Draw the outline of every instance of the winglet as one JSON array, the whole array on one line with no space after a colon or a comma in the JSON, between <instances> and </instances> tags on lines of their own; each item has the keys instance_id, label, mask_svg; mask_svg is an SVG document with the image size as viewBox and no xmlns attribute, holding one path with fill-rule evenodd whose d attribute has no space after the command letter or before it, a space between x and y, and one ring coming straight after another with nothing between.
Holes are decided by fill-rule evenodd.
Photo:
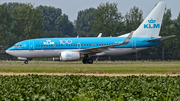
<instances>
[{"instance_id":1,"label":"winglet","mask_svg":"<svg viewBox=\"0 0 180 101\"><path fill-rule=\"evenodd\" d=\"M134 31L132 31L125 40L122 44L128 44L130 41Z\"/></svg>"},{"instance_id":2,"label":"winglet","mask_svg":"<svg viewBox=\"0 0 180 101\"><path fill-rule=\"evenodd\" d=\"M100 34L96 37L101 37L102 35L102 33L98 33Z\"/></svg>"}]
</instances>

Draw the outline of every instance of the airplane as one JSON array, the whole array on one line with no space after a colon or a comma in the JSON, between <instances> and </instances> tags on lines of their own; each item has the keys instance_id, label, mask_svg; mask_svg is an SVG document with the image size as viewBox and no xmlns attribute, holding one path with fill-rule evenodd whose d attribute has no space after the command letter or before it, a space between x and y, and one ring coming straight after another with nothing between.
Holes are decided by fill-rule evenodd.
<instances>
[{"instance_id":1,"label":"airplane","mask_svg":"<svg viewBox=\"0 0 180 101\"><path fill-rule=\"evenodd\" d=\"M176 35L167 36L163 37L159 36L159 34L162 22L164 12L165 8L165 2L159 2L153 9L150 13L146 18L136 30L126 34L116 37L86 37L78 38L80 37L70 38L49 38L31 39L23 41L17 43L13 46L7 49L6 52L7 53L13 56L18 57L19 60L23 60L25 64L29 64L27 62L33 58L53 58L54 61L74 61L79 60L83 57L82 62L85 64L90 64L94 63L92 57L111 56L115 56L127 54L146 49L153 46L160 44L161 41L168 38L174 37Z\"/></svg>"}]
</instances>

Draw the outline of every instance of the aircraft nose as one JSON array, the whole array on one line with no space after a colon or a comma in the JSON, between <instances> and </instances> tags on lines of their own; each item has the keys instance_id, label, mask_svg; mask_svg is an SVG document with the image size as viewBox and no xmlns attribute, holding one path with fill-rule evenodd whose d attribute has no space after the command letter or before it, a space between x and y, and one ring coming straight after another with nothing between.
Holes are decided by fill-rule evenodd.
<instances>
[{"instance_id":1,"label":"aircraft nose","mask_svg":"<svg viewBox=\"0 0 180 101\"><path fill-rule=\"evenodd\" d=\"M5 51L8 55L9 54L9 50L8 49Z\"/></svg>"},{"instance_id":2,"label":"aircraft nose","mask_svg":"<svg viewBox=\"0 0 180 101\"><path fill-rule=\"evenodd\" d=\"M10 54L10 51L12 47L11 47L9 48L5 51L7 54Z\"/></svg>"}]
</instances>

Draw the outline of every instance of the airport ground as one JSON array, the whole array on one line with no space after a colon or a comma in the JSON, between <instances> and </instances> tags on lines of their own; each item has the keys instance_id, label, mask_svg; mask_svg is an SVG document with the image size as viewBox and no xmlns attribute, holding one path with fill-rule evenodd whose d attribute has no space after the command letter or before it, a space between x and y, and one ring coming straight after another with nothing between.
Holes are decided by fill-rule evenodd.
<instances>
[{"instance_id":1,"label":"airport ground","mask_svg":"<svg viewBox=\"0 0 180 101\"><path fill-rule=\"evenodd\" d=\"M8 99L19 100L25 99L32 100L59 100L66 101L64 100L81 101L94 101L98 100L107 101L105 100L112 101L132 101L140 100L157 101L169 101L171 100L176 101L180 101L180 86L179 88L180 80L180 65L180 61L113 61L103 61L94 62L94 64L84 64L80 61L70 62L39 61L31 61L26 66L23 61L0 61L0 87L1 91L0 96L0 100ZM27 76L21 76L25 74ZM108 77L112 75L114 77Z\"/></svg>"},{"instance_id":2,"label":"airport ground","mask_svg":"<svg viewBox=\"0 0 180 101\"><path fill-rule=\"evenodd\" d=\"M104 76L126 76L135 75L139 76L140 75L153 76L157 75L158 76L165 76L167 75L176 76L180 74L180 61L99 61L95 62L92 64L82 64L82 62L80 61L66 62L43 61L29 61L29 64L25 65L23 61L0 61L0 75L26 75L30 74L49 75L85 75Z\"/></svg>"}]
</instances>

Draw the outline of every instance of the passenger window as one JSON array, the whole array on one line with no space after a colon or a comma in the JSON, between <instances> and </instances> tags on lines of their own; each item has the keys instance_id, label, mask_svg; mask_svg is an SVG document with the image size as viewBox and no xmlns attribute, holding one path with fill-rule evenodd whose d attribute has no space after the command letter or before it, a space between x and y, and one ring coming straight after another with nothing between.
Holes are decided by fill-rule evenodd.
<instances>
[{"instance_id":1,"label":"passenger window","mask_svg":"<svg viewBox=\"0 0 180 101\"><path fill-rule=\"evenodd\" d=\"M38 45L35 46L38 47Z\"/></svg>"},{"instance_id":2,"label":"passenger window","mask_svg":"<svg viewBox=\"0 0 180 101\"><path fill-rule=\"evenodd\" d=\"M40 46L43 47L43 45Z\"/></svg>"},{"instance_id":3,"label":"passenger window","mask_svg":"<svg viewBox=\"0 0 180 101\"><path fill-rule=\"evenodd\" d=\"M61 46L63 46L62 44Z\"/></svg>"},{"instance_id":4,"label":"passenger window","mask_svg":"<svg viewBox=\"0 0 180 101\"><path fill-rule=\"evenodd\" d=\"M86 46L86 44L83 45Z\"/></svg>"}]
</instances>

